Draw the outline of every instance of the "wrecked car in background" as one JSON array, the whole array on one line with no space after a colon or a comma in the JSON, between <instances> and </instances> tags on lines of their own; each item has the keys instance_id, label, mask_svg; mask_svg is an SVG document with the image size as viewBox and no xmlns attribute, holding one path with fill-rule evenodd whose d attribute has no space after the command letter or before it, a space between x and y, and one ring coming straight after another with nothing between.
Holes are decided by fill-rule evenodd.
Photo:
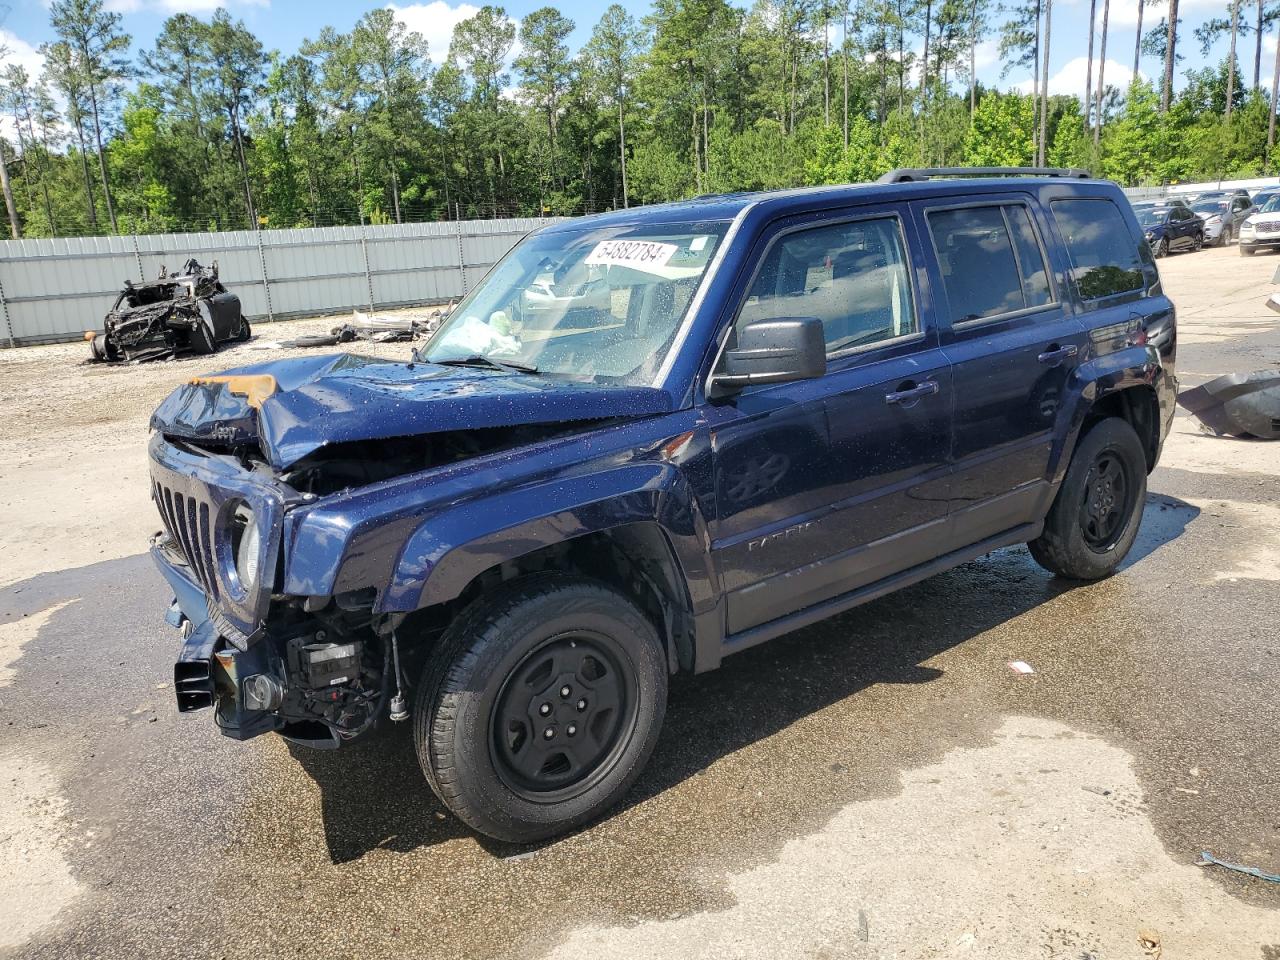
<instances>
[{"instance_id":1,"label":"wrecked car in background","mask_svg":"<svg viewBox=\"0 0 1280 960\"><path fill-rule=\"evenodd\" d=\"M208 355L216 351L218 343L249 340L250 323L242 316L240 298L227 290L219 279L217 262L205 269L193 258L187 260L180 272L170 275L163 266L158 279L136 285L127 280L113 307L104 320L104 332L88 331L86 335L93 360L112 362L132 362L171 357L182 351Z\"/></svg>"},{"instance_id":2,"label":"wrecked car in background","mask_svg":"<svg viewBox=\"0 0 1280 960\"><path fill-rule=\"evenodd\" d=\"M581 827L614 805L636 780L659 739L671 674L711 671L723 658L1005 546L1027 543L1039 564L1059 576L1094 581L1117 570L1138 535L1147 484L1174 414L1175 315L1139 225L1117 185L1068 172L982 170L990 179L944 179L957 171L895 171L883 183L712 197L565 221L531 234L502 259L411 357L310 356L250 366L183 384L152 415L150 486L162 523L151 552L175 597L167 619L184 636L173 674L180 711L211 707L220 733L241 741L274 731L299 744L333 748L361 738L381 722L413 719L412 734L425 779L451 811L480 833L526 843Z\"/></svg>"}]
</instances>

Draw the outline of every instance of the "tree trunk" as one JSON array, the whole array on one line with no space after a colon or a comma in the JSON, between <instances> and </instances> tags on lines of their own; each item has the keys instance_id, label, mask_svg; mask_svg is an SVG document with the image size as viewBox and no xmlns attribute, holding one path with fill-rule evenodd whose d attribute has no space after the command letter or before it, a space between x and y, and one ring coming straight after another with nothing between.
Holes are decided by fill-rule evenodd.
<instances>
[{"instance_id":1,"label":"tree trunk","mask_svg":"<svg viewBox=\"0 0 1280 960\"><path fill-rule=\"evenodd\" d=\"M1264 21L1264 7L1263 0L1256 0L1255 47L1253 78L1253 86L1255 90L1260 89L1260 67L1263 41ZM1280 55L1280 49L1277 54Z\"/></svg>"},{"instance_id":2,"label":"tree trunk","mask_svg":"<svg viewBox=\"0 0 1280 960\"><path fill-rule=\"evenodd\" d=\"M1228 79L1226 95L1225 118L1229 124L1232 115L1236 76L1236 49L1238 29L1239 0L1233 0L1231 8ZM1280 57L1280 48L1276 54Z\"/></svg>"},{"instance_id":3,"label":"tree trunk","mask_svg":"<svg viewBox=\"0 0 1280 960\"><path fill-rule=\"evenodd\" d=\"M89 87L98 160L105 201L111 227L113 233L118 233L116 218L114 212L103 148L102 141L98 102L96 94L96 84L91 82Z\"/></svg>"},{"instance_id":4,"label":"tree trunk","mask_svg":"<svg viewBox=\"0 0 1280 960\"><path fill-rule=\"evenodd\" d=\"M241 135L238 124L238 111L234 105L228 111L232 127L238 162L241 173L246 209L249 225L247 229L254 230L258 228L257 219L251 189L248 168Z\"/></svg>"},{"instance_id":5,"label":"tree trunk","mask_svg":"<svg viewBox=\"0 0 1280 960\"><path fill-rule=\"evenodd\" d=\"M620 95L618 101L620 141L620 158L622 189L624 208L629 208L629 199L626 166L626 155L624 109L624 100Z\"/></svg>"},{"instance_id":6,"label":"tree trunk","mask_svg":"<svg viewBox=\"0 0 1280 960\"><path fill-rule=\"evenodd\" d=\"M932 10L933 0L926 0L925 7L924 40L922 59L920 89L921 109L923 113L926 94L929 63L929 49L931 36Z\"/></svg>"},{"instance_id":7,"label":"tree trunk","mask_svg":"<svg viewBox=\"0 0 1280 960\"><path fill-rule=\"evenodd\" d=\"M846 2L842 17L842 72L843 94L843 132L844 148L848 150L849 140L849 73L848 69L849 53L849 48L847 35L848 31L848 7Z\"/></svg>"},{"instance_id":8,"label":"tree trunk","mask_svg":"<svg viewBox=\"0 0 1280 960\"><path fill-rule=\"evenodd\" d=\"M1137 32L1135 42L1133 68L1131 79L1131 83L1137 79L1139 74L1139 66L1142 38L1142 29L1144 6L1144 0L1138 0L1137 17Z\"/></svg>"},{"instance_id":9,"label":"tree trunk","mask_svg":"<svg viewBox=\"0 0 1280 960\"><path fill-rule=\"evenodd\" d=\"M973 0L971 7L971 15L969 53L970 83L970 108L971 122L976 111L976 54L977 18L977 0Z\"/></svg>"},{"instance_id":10,"label":"tree trunk","mask_svg":"<svg viewBox=\"0 0 1280 960\"><path fill-rule=\"evenodd\" d=\"M824 5L823 16L824 48L823 55L824 110L824 126L830 126L830 69L829 56L830 52L829 35L829 14L828 10Z\"/></svg>"},{"instance_id":11,"label":"tree trunk","mask_svg":"<svg viewBox=\"0 0 1280 960\"><path fill-rule=\"evenodd\" d=\"M1271 99L1269 109L1269 116L1267 146L1268 163L1270 164L1275 142L1277 103L1277 97L1280 92L1280 49L1278 49L1274 64L1271 91Z\"/></svg>"},{"instance_id":12,"label":"tree trunk","mask_svg":"<svg viewBox=\"0 0 1280 960\"><path fill-rule=\"evenodd\" d=\"M1044 44L1042 62L1042 87L1041 92L1042 100L1038 163L1045 166L1047 159L1048 92L1051 28L1052 0L1046 0L1044 16Z\"/></svg>"},{"instance_id":13,"label":"tree trunk","mask_svg":"<svg viewBox=\"0 0 1280 960\"><path fill-rule=\"evenodd\" d=\"M1164 80L1161 95L1160 113L1166 113L1170 105L1176 55L1178 11L1178 0L1169 0L1169 4L1164 71Z\"/></svg>"},{"instance_id":14,"label":"tree trunk","mask_svg":"<svg viewBox=\"0 0 1280 960\"><path fill-rule=\"evenodd\" d=\"M1103 101L1105 89L1105 75L1106 49L1108 36L1110 0L1104 0L1104 10L1100 48L1098 86L1096 92L1096 112L1094 132L1094 141L1095 147L1099 144L1101 131L1103 124Z\"/></svg>"},{"instance_id":15,"label":"tree trunk","mask_svg":"<svg viewBox=\"0 0 1280 960\"><path fill-rule=\"evenodd\" d=\"M51 235L56 238L57 232L48 186L49 174L49 152L43 138L36 135L29 102L24 101L24 108L30 142L40 144L40 182L46 213L49 223Z\"/></svg>"},{"instance_id":16,"label":"tree trunk","mask_svg":"<svg viewBox=\"0 0 1280 960\"><path fill-rule=\"evenodd\" d=\"M1096 17L1096 0L1091 0L1088 24L1089 35L1087 49L1086 89L1084 103L1084 126L1086 134L1091 130L1092 124L1093 89L1094 44Z\"/></svg>"},{"instance_id":17,"label":"tree trunk","mask_svg":"<svg viewBox=\"0 0 1280 960\"><path fill-rule=\"evenodd\" d=\"M86 197L88 220L88 224L92 232L97 233L96 203L92 187L92 180L87 161L87 152L83 132L83 118L77 110L73 119L79 146L79 152Z\"/></svg>"},{"instance_id":18,"label":"tree trunk","mask_svg":"<svg viewBox=\"0 0 1280 960\"><path fill-rule=\"evenodd\" d=\"M12 239L21 239L21 230L12 191L6 159L3 154L3 149L0 145L0 190L3 194L11 231Z\"/></svg>"}]
</instances>

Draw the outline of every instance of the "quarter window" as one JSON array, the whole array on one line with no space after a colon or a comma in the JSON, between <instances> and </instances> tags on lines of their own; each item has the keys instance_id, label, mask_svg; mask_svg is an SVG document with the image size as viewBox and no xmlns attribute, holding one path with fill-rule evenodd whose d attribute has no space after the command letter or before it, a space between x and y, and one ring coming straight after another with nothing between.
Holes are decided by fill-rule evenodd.
<instances>
[{"instance_id":1,"label":"quarter window","mask_svg":"<svg viewBox=\"0 0 1280 960\"><path fill-rule=\"evenodd\" d=\"M787 317L817 317L823 324L828 355L919 332L901 226L896 218L888 217L849 222L787 234L770 248L737 319L738 327L760 320Z\"/></svg>"},{"instance_id":2,"label":"quarter window","mask_svg":"<svg viewBox=\"0 0 1280 960\"><path fill-rule=\"evenodd\" d=\"M1115 204L1105 199L1053 200L1051 207L1055 220L1067 246L1072 266L1072 272L1082 300L1093 300L1141 290L1144 286L1144 277L1138 244L1134 242L1126 222Z\"/></svg>"},{"instance_id":3,"label":"quarter window","mask_svg":"<svg viewBox=\"0 0 1280 960\"><path fill-rule=\"evenodd\" d=\"M930 211L928 218L947 294L952 323L960 323L1046 305L1052 300L1045 261L1027 209L1021 203Z\"/></svg>"}]
</instances>

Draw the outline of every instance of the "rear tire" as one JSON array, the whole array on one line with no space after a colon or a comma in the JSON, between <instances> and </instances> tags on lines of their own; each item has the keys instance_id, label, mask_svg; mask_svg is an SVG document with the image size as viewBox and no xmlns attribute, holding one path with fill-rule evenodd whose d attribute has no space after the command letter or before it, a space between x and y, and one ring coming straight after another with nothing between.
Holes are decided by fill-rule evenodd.
<instances>
[{"instance_id":1,"label":"rear tire","mask_svg":"<svg viewBox=\"0 0 1280 960\"><path fill-rule=\"evenodd\" d=\"M451 625L427 666L417 696L413 734L420 762L432 790L455 815L479 832L503 841L529 843L570 831L593 821L617 803L641 772L656 744L667 702L667 663L655 626L628 598L601 582L555 573L523 578L477 600Z\"/></svg>"},{"instance_id":2,"label":"rear tire","mask_svg":"<svg viewBox=\"0 0 1280 960\"><path fill-rule=\"evenodd\" d=\"M1034 558L1042 567L1059 576L1082 581L1098 580L1114 572L1130 550L1139 530L1146 493L1146 459L1140 439L1127 421L1113 417L1096 422L1079 441L1062 484L1046 518L1042 534L1028 545Z\"/></svg>"}]
</instances>

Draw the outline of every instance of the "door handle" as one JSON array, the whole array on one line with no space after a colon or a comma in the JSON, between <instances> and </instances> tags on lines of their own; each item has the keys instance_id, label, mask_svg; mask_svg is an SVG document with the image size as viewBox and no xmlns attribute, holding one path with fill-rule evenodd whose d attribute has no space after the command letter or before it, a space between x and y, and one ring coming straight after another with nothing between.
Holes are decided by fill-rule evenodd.
<instances>
[{"instance_id":1,"label":"door handle","mask_svg":"<svg viewBox=\"0 0 1280 960\"><path fill-rule=\"evenodd\" d=\"M1062 346L1052 343L1047 350L1039 354L1037 359L1040 363L1052 366L1056 366L1068 358L1075 357L1078 353L1078 347L1073 344Z\"/></svg>"},{"instance_id":2,"label":"door handle","mask_svg":"<svg viewBox=\"0 0 1280 960\"><path fill-rule=\"evenodd\" d=\"M938 382L929 380L913 386L907 386L913 382L909 380L899 386L903 388L885 395L886 404L895 404L910 405L921 398L930 395L937 394L939 390Z\"/></svg>"}]
</instances>

